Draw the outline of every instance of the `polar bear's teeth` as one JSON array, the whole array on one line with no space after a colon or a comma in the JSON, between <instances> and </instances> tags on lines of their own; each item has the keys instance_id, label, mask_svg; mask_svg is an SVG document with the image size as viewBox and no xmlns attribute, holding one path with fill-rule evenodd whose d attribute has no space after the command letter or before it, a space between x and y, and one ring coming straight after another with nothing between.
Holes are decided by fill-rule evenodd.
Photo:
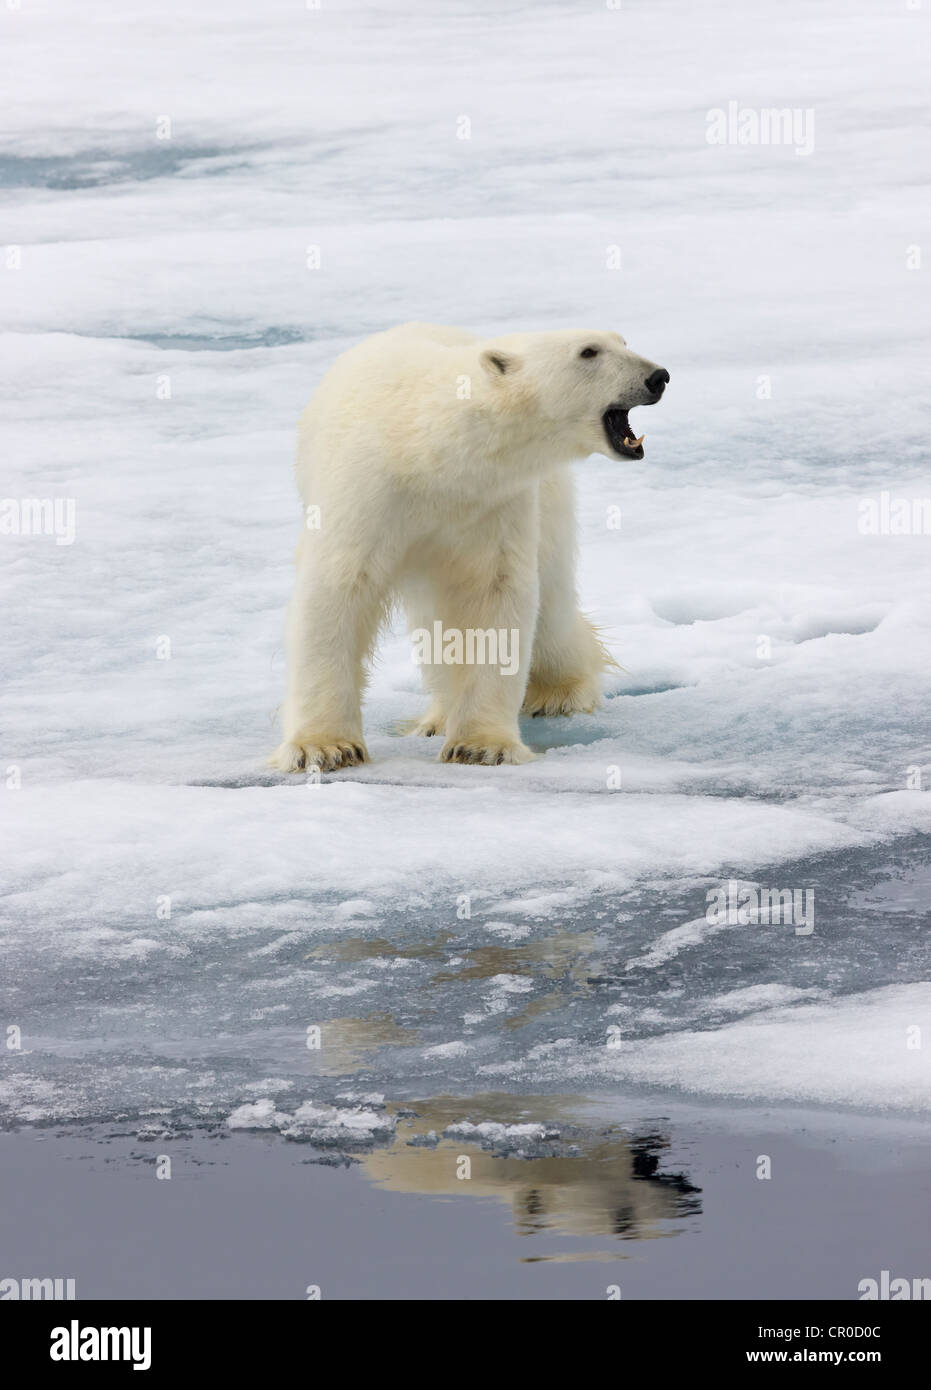
<instances>
[{"instance_id":1,"label":"polar bear's teeth","mask_svg":"<svg viewBox=\"0 0 931 1390\"><path fill-rule=\"evenodd\" d=\"M629 438L625 437L624 444L630 447L639 447L645 438L645 434L637 439L632 440Z\"/></svg>"}]
</instances>

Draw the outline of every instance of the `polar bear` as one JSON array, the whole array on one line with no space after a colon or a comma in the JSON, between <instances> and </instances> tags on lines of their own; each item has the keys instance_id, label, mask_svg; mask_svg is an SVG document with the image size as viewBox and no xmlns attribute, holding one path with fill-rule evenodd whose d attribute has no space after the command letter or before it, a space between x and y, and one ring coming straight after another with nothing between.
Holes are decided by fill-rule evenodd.
<instances>
[{"instance_id":1,"label":"polar bear","mask_svg":"<svg viewBox=\"0 0 931 1390\"><path fill-rule=\"evenodd\" d=\"M431 705L409 732L443 737L440 759L457 763L519 764L533 757L519 735L518 714L564 715L592 710L600 698L600 674L611 661L592 626L578 609L574 572L576 544L571 462L597 451L619 459L643 457L642 438L635 438L627 411L660 400L670 374L629 349L621 335L607 331L542 331L481 339L461 329L411 322L376 335L340 355L321 382L300 422L296 474L305 512L287 626L287 690L283 708L283 741L270 760L282 772L329 771L368 761L360 715L366 668L380 628L397 600L404 604L412 630L443 633L513 634L519 655L510 668L474 657L447 664L437 652L423 670Z\"/></svg>"}]
</instances>

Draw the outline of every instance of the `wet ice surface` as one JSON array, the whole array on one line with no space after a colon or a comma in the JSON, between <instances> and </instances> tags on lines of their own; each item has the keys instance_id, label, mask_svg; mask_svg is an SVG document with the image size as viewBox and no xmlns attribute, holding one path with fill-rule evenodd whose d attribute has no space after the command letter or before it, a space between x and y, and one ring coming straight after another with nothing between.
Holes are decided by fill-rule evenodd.
<instances>
[{"instance_id":1,"label":"wet ice surface","mask_svg":"<svg viewBox=\"0 0 931 1390\"><path fill-rule=\"evenodd\" d=\"M908 1047L909 1028L926 1026L931 991L920 983L926 966L927 886L911 865L921 843L910 836L890 847L848 850L787 862L779 881L803 883L815 892L815 932L802 937L788 924L709 925L704 916L709 877L587 887L568 905L535 897L487 904L479 891L469 921L457 919L454 885L401 911L391 899L274 891L244 901L173 911L172 922L126 921L125 908L50 936L40 911L35 926L6 933L8 1017L25 1019L23 1052L7 1055L3 1098L22 1118L123 1115L153 1106L171 1120L217 1122L235 1108L235 1127L275 1128L294 1137L315 1137L333 1123L364 1143L384 1137L380 1102L442 1092L600 1090L647 1082L722 1095L917 1109L926 1104L928 1079L923 1050Z\"/></svg>"},{"instance_id":2,"label":"wet ice surface","mask_svg":"<svg viewBox=\"0 0 931 1390\"><path fill-rule=\"evenodd\" d=\"M680 3L589 14L521 5L499 7L494 43L477 9L379 9L224 6L138 8L10 12L23 108L0 150L6 241L22 247L22 269L5 272L1 358L10 497L75 498L75 540L5 534L3 883L0 1020L23 1036L1 1053L0 1098L7 1121L134 1119L145 1125L252 1125L346 1152L392 1143L397 1106L426 1095L514 1095L514 1114L462 1104L447 1124L535 1124L517 1102L526 1094L689 1095L917 1112L929 1104L927 975L929 536L861 533L862 500L931 497L920 364L928 319L926 278L905 268L921 213L921 141L904 138L925 99L910 37L922 15L846 11L843 26L783 4L757 18L752 72L730 7L699 13ZM424 703L401 631L384 642L365 711L372 766L316 784L264 772L283 680L281 633L299 514L290 471L296 417L333 354L362 335L414 316L487 330L605 324L672 371L667 400L639 421L648 436L644 463L580 462L581 596L622 664L597 715L527 726L539 760L523 768L452 768L435 763L435 744L395 733ZM816 108L816 150L708 147L704 112L729 100L765 104ZM705 897L724 882L815 892L814 933L797 936L792 924L709 924ZM802 28L817 48L822 25L833 63L814 80L795 63ZM472 140L455 138L459 114L471 112ZM92 85L65 62L86 53ZM161 114L172 116L172 141L155 139ZM604 269L611 246L622 247L622 271Z\"/></svg>"}]
</instances>

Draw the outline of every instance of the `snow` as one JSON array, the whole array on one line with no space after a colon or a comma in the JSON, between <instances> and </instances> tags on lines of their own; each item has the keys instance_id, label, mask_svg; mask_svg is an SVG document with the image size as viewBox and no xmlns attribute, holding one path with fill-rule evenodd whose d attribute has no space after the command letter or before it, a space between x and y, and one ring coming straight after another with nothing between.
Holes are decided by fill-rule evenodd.
<instances>
[{"instance_id":1,"label":"snow","mask_svg":"<svg viewBox=\"0 0 931 1390\"><path fill-rule=\"evenodd\" d=\"M900 1046L903 1028L926 1018L927 837L931 827L929 535L863 527L864 509L928 498L927 275L908 268L926 218L925 73L914 59L927 14L866 3L746 6L627 0L618 10L458 0L446 6L326 3L317 11L286 0L70 6L51 0L1 12L10 62L0 173L6 244L0 357L8 499L74 499L74 537L0 533L5 604L0 817L5 852L0 917L0 1020L22 1030L22 1047L3 1049L0 1101L13 1121L162 1113L343 1141L388 1133L364 1097L497 1089L665 1089L718 1097L913 1111L929 1106L925 1053ZM283 681L282 629L299 516L291 469L296 417L333 355L360 336L412 317L488 330L612 326L672 373L665 402L642 417L644 462L580 461L581 597L621 664L596 715L527 724L537 760L517 769L438 764L434 742L395 733L424 703L402 630L385 638L365 709L372 765L313 784L266 771ZM816 891L816 931L708 923L706 893L726 881ZM705 113L729 103L814 110L815 148L709 146Z\"/></svg>"},{"instance_id":2,"label":"snow","mask_svg":"<svg viewBox=\"0 0 931 1390\"><path fill-rule=\"evenodd\" d=\"M834 1105L870 1105L879 1109L925 1111L931 1091L931 1052L921 1043L931 1029L931 985L919 984L906 987L892 987L828 1002L765 1009L743 1021L712 1030L682 1032L656 1040L632 1043L629 1058L625 1046L611 1052L609 1066L612 1076L647 1084L676 1087L691 1092L749 1099L767 1098Z\"/></svg>"},{"instance_id":3,"label":"snow","mask_svg":"<svg viewBox=\"0 0 931 1390\"><path fill-rule=\"evenodd\" d=\"M455 1138L459 1137L479 1143L483 1147L502 1152L515 1152L522 1155L527 1144L538 1144L545 1140L559 1137L559 1131L542 1124L532 1123L505 1124L500 1122L486 1121L477 1124L467 1121L460 1121L447 1126L443 1133L444 1137Z\"/></svg>"},{"instance_id":4,"label":"snow","mask_svg":"<svg viewBox=\"0 0 931 1390\"><path fill-rule=\"evenodd\" d=\"M393 1135L396 1122L393 1117L358 1105L347 1108L327 1105L318 1106L308 1101L299 1106L293 1114L276 1110L273 1099L266 1097L254 1103L238 1106L228 1118L227 1125L232 1130L275 1130L289 1139L312 1143L317 1146L364 1147L374 1143L376 1139L388 1139Z\"/></svg>"}]
</instances>

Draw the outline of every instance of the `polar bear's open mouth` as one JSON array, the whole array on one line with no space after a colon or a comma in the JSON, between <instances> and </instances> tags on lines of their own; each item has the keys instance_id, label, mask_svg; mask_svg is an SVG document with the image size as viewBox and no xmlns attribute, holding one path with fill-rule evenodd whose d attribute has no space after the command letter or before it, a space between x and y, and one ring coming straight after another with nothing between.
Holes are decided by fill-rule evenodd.
<instances>
[{"instance_id":1,"label":"polar bear's open mouth","mask_svg":"<svg viewBox=\"0 0 931 1390\"><path fill-rule=\"evenodd\" d=\"M618 455L636 460L643 459L644 453L642 445L643 435L638 439L630 425L627 409L612 406L603 413L602 420L606 436L613 451Z\"/></svg>"}]
</instances>

